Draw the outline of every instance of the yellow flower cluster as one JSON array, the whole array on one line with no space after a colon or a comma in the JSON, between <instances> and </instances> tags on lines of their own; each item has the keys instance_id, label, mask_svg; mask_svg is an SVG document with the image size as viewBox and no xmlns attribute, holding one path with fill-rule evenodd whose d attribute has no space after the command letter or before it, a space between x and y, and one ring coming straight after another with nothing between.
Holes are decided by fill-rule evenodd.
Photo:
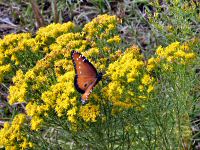
<instances>
[{"instance_id":1,"label":"yellow flower cluster","mask_svg":"<svg viewBox=\"0 0 200 150\"><path fill-rule=\"evenodd\" d=\"M25 39L29 39L31 38L31 34L27 33L22 33L20 34L10 34L5 36L3 40L0 40L0 51L4 53L6 54L4 55L9 55L13 52L11 51L16 51L16 49L18 45L18 43ZM23 46L22 42L20 45Z\"/></svg>"},{"instance_id":2,"label":"yellow flower cluster","mask_svg":"<svg viewBox=\"0 0 200 150\"><path fill-rule=\"evenodd\" d=\"M32 39L32 35L29 33L14 34L6 35L3 40L0 40L0 71L2 72L0 75L1 83L6 75L7 77L9 73L11 75L15 74L15 68L17 67L18 69L27 70L35 65L36 62L43 57L45 53L43 52L48 52L53 49L50 49L56 41L59 36L69 33L70 34L68 35L73 34L79 39L81 38L81 34L71 33L74 29L75 25L71 22L67 22L69 23L59 24L52 24L46 27L42 28L41 27L37 33L36 32L36 37ZM72 40L74 39L69 39L72 37L68 37L68 41ZM78 42L80 43L78 44L82 46L82 43ZM73 47L69 47L69 45L67 46L70 48L75 48ZM84 45L83 48L81 49L84 49Z\"/></svg>"},{"instance_id":3,"label":"yellow flower cluster","mask_svg":"<svg viewBox=\"0 0 200 150\"><path fill-rule=\"evenodd\" d=\"M85 36L87 40L92 41L94 40L95 41L98 39L102 40L107 39L108 41L111 37L113 38L113 34L115 34L117 25L118 24L120 20L115 16L111 16L106 14L102 15L100 15L98 16L90 22L84 26L83 31L86 35ZM113 39L109 41L118 41L118 44L120 41L118 37L116 37Z\"/></svg>"},{"instance_id":4,"label":"yellow flower cluster","mask_svg":"<svg viewBox=\"0 0 200 150\"><path fill-rule=\"evenodd\" d=\"M76 102L76 97L72 97L72 95L75 91L73 85L74 72L70 71L71 72L68 72L62 76L61 75L58 79L58 84L57 82L54 86L53 84L48 91L42 93L42 100L45 104L54 109L59 117L63 116L66 111L72 109L70 108L76 107L77 101ZM72 117L72 115L69 116Z\"/></svg>"},{"instance_id":5,"label":"yellow flower cluster","mask_svg":"<svg viewBox=\"0 0 200 150\"><path fill-rule=\"evenodd\" d=\"M145 64L143 60L143 56L140 54L140 50L135 46L134 45L131 47L126 49L126 50L123 56L122 56L116 61L110 64L106 73L106 76L110 77L111 81L108 85L107 87L103 88L104 95L105 95L108 100L109 100L116 106L124 108L129 108L131 107L140 105L146 96L146 94L152 92L154 88L154 79L147 74L144 74L145 69Z\"/></svg>"},{"instance_id":6,"label":"yellow flower cluster","mask_svg":"<svg viewBox=\"0 0 200 150\"><path fill-rule=\"evenodd\" d=\"M0 130L0 147L3 146L5 146L6 149L25 149L33 147L33 146L32 142L28 141L27 135L22 130L23 126L26 121L26 115L24 114L20 114L16 115L12 122L12 124L8 123L9 122L4 123L4 128Z\"/></svg>"},{"instance_id":7,"label":"yellow flower cluster","mask_svg":"<svg viewBox=\"0 0 200 150\"><path fill-rule=\"evenodd\" d=\"M144 74L141 80L141 85L139 87L140 92L143 92L146 88L147 93L149 93L153 91L154 89L154 85L153 85L155 80L154 79L153 77L148 74Z\"/></svg>"},{"instance_id":8,"label":"yellow flower cluster","mask_svg":"<svg viewBox=\"0 0 200 150\"><path fill-rule=\"evenodd\" d=\"M121 38L117 35L115 36L114 37L107 40L108 43L119 44L121 43Z\"/></svg>"},{"instance_id":9,"label":"yellow flower cluster","mask_svg":"<svg viewBox=\"0 0 200 150\"><path fill-rule=\"evenodd\" d=\"M42 123L43 123L43 119L38 116L33 116L30 123L31 125L31 130L35 130L35 131L39 130Z\"/></svg>"},{"instance_id":10,"label":"yellow flower cluster","mask_svg":"<svg viewBox=\"0 0 200 150\"><path fill-rule=\"evenodd\" d=\"M44 27L40 28L36 34L35 41L36 39L37 49L38 50L42 49L41 48L46 52L50 51L49 50L49 45L55 42L56 38L64 34L69 32L69 33L73 31L75 26L72 22L67 22L69 23L59 24L54 24L56 23L51 24L46 27Z\"/></svg>"},{"instance_id":11,"label":"yellow flower cluster","mask_svg":"<svg viewBox=\"0 0 200 150\"><path fill-rule=\"evenodd\" d=\"M147 70L150 71L151 71L159 66L160 68L168 71L172 71L172 65L175 64L183 64L181 65L187 64L191 62L192 59L193 61L196 57L195 53L191 51L189 44L185 43L184 44L180 44L180 42L174 42L165 48L161 47L161 46L157 48L156 53L156 57L153 57L148 60L147 66Z\"/></svg>"},{"instance_id":12,"label":"yellow flower cluster","mask_svg":"<svg viewBox=\"0 0 200 150\"><path fill-rule=\"evenodd\" d=\"M15 77L13 79L13 84L14 82L15 86L10 86L9 90L9 94L8 99L9 97L9 102L11 105L17 102L26 102L26 95L28 86L26 82L24 80L25 78L23 73L22 70L18 70Z\"/></svg>"},{"instance_id":13,"label":"yellow flower cluster","mask_svg":"<svg viewBox=\"0 0 200 150\"><path fill-rule=\"evenodd\" d=\"M36 130L36 132L39 128L40 130L41 125L43 122L43 118L40 116L46 116L46 117L48 116L49 106L45 104L40 104L40 105L36 103L36 99L35 101L33 100L31 101L27 104L25 109L28 117L29 115L31 118L30 127L31 125L31 130Z\"/></svg>"},{"instance_id":14,"label":"yellow flower cluster","mask_svg":"<svg viewBox=\"0 0 200 150\"><path fill-rule=\"evenodd\" d=\"M147 62L146 68L148 72L152 72L153 70L157 68L160 62L160 58L159 57L153 58L155 57L152 57L148 59Z\"/></svg>"},{"instance_id":15,"label":"yellow flower cluster","mask_svg":"<svg viewBox=\"0 0 200 150\"><path fill-rule=\"evenodd\" d=\"M120 59L109 65L108 72L107 70L107 75L110 75L112 80L118 80L120 79L124 81L130 82L134 82L134 81L137 77L139 74L139 69L141 69L144 65L143 61L138 48L132 47L134 48L128 48L125 53L123 57Z\"/></svg>"},{"instance_id":16,"label":"yellow flower cluster","mask_svg":"<svg viewBox=\"0 0 200 150\"><path fill-rule=\"evenodd\" d=\"M30 46L30 47L34 45L35 44L33 39L31 39L31 34L26 33L26 34L21 36L21 34L20 34L17 36L21 38L17 39L18 40L14 42L16 43L8 43L9 48L6 48L6 51L3 53L7 56L11 56L11 60L15 61L16 58L15 58L17 54L16 53L16 52L20 52L25 51L28 46ZM5 37L4 40L5 41L8 37ZM9 39L12 40L14 39ZM23 32L22 34L24 34ZM22 38L23 36L23 40Z\"/></svg>"},{"instance_id":17,"label":"yellow flower cluster","mask_svg":"<svg viewBox=\"0 0 200 150\"><path fill-rule=\"evenodd\" d=\"M63 75L58 76L57 81L59 82L51 86L49 84L53 82L50 79L53 74L44 74L44 68L47 66L39 66L42 68L38 68L37 64L35 67L30 70L29 70L24 76L22 71L20 70L18 71L16 77L12 79L15 84L15 85L10 87L9 99L10 104L12 104L16 102L28 102L26 106L26 109L27 115L32 117L31 124L31 129L34 130L38 130L40 126L40 122L41 124L43 122L41 117L39 116L47 116L48 114L47 112L53 109L55 109L55 111L60 118L67 110L71 111L73 105L75 107L77 102L75 97L71 97L71 93L75 92L74 91L73 82L74 76L74 72L72 71L68 72ZM75 120L72 114L68 114L70 123L71 122ZM29 94L27 98L27 93L29 93L32 91L33 93L42 94L38 97L37 95L33 95ZM48 89L48 85L50 86ZM72 61L71 64L72 65ZM72 66L71 67L72 70Z\"/></svg>"},{"instance_id":18,"label":"yellow flower cluster","mask_svg":"<svg viewBox=\"0 0 200 150\"><path fill-rule=\"evenodd\" d=\"M162 59L165 59L167 62L172 63L174 62L184 64L188 62L188 60L194 59L196 57L194 53L192 53L188 46L189 45L183 44L182 46L179 42L175 42L171 44L165 48L160 47L156 50L156 54Z\"/></svg>"},{"instance_id":19,"label":"yellow flower cluster","mask_svg":"<svg viewBox=\"0 0 200 150\"><path fill-rule=\"evenodd\" d=\"M56 43L52 45L51 45L50 49L53 50L57 50L66 49L67 51L76 50L81 51L79 52L85 51L86 47L88 47L88 42L85 40L84 39L82 34L80 33L68 33L64 34L56 39Z\"/></svg>"},{"instance_id":20,"label":"yellow flower cluster","mask_svg":"<svg viewBox=\"0 0 200 150\"><path fill-rule=\"evenodd\" d=\"M4 76L8 74L11 70L12 68L10 64L6 64L8 65L1 65L0 68L0 83L4 82L3 81Z\"/></svg>"},{"instance_id":21,"label":"yellow flower cluster","mask_svg":"<svg viewBox=\"0 0 200 150\"><path fill-rule=\"evenodd\" d=\"M14 72L15 66L22 68L24 69L22 70L28 69L37 58L36 56L37 54L33 52L31 47L34 47L35 43L33 38L31 38L31 34L27 33L23 33L19 34L13 34L7 35L3 38L5 39L0 40L0 73L0 82L3 82L5 75L6 77L14 75L13 74L13 70ZM30 60L26 58L31 57L32 54L32 56L34 55L35 60ZM22 64L24 65L19 65Z\"/></svg>"},{"instance_id":22,"label":"yellow flower cluster","mask_svg":"<svg viewBox=\"0 0 200 150\"><path fill-rule=\"evenodd\" d=\"M79 114L82 119L87 122L95 122L97 121L97 117L98 117L100 113L99 106L94 105L90 104L83 106L80 107L80 112Z\"/></svg>"},{"instance_id":23,"label":"yellow flower cluster","mask_svg":"<svg viewBox=\"0 0 200 150\"><path fill-rule=\"evenodd\" d=\"M31 55L37 56L36 52L34 50L36 43L35 44L35 39L31 38L31 34L27 33L23 33L19 34L13 35L15 34L13 34L5 36L3 40L0 43L1 58L0 62L4 63L6 59L8 63L9 62L16 65L20 65L21 64L26 65L23 63L27 62L27 58ZM30 64L35 61L34 60L30 60L29 64ZM26 67L28 67L27 65Z\"/></svg>"},{"instance_id":24,"label":"yellow flower cluster","mask_svg":"<svg viewBox=\"0 0 200 150\"><path fill-rule=\"evenodd\" d=\"M42 115L46 115L46 113L49 109L48 105L43 104L39 105L37 105L37 101L38 103L39 99L37 99L36 95L31 96L30 93L30 91L36 93L40 87L46 83L43 78L43 75L42 77L38 71L39 75L38 76L34 73L33 69L31 69L24 75L22 71L23 70L18 70L15 77L13 79L14 86L11 86L9 90L9 94L8 99L9 97L9 102L11 105L18 102L27 102L26 109L27 116L33 117L32 118L30 123L32 131L33 130L38 130L42 122L42 118L38 116ZM32 90L28 90L30 89L30 85L32 85ZM32 80L32 84L31 82Z\"/></svg>"},{"instance_id":25,"label":"yellow flower cluster","mask_svg":"<svg viewBox=\"0 0 200 150\"><path fill-rule=\"evenodd\" d=\"M33 100L27 104L26 107L26 111L27 115L32 117L38 115L38 116L49 110L49 108L47 104L45 105L39 105L36 103L37 102Z\"/></svg>"}]
</instances>

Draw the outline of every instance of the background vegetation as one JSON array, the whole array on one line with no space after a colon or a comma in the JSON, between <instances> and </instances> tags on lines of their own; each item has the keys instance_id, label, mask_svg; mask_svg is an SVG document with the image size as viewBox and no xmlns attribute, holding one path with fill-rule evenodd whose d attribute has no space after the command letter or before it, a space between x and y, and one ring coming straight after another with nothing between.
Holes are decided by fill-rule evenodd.
<instances>
[{"instance_id":1,"label":"background vegetation","mask_svg":"<svg viewBox=\"0 0 200 150\"><path fill-rule=\"evenodd\" d=\"M13 1L0 1L0 7L3 13L0 15L2 39L0 41L0 90L1 94L0 105L0 121L1 125L0 136L0 147L8 149L140 149L199 149L199 57L200 3L196 1L175 0L169 1L110 1L106 0L84 1L57 0L47 1ZM99 72L103 72L103 79L95 88L90 97L89 104L82 106L79 100L80 94L73 88L74 71L70 55L71 50L76 50L83 53L95 66ZM22 33L20 34L7 34L8 33Z\"/></svg>"}]
</instances>

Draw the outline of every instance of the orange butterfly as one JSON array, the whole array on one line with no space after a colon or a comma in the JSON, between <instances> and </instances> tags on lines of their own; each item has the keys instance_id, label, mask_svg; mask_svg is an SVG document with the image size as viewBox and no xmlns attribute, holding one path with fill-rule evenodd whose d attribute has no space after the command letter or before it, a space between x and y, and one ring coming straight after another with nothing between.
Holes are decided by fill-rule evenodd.
<instances>
[{"instance_id":1,"label":"orange butterfly","mask_svg":"<svg viewBox=\"0 0 200 150\"><path fill-rule=\"evenodd\" d=\"M81 101L83 105L87 103L88 102L88 98L92 90L95 86L102 78L102 73L99 73L98 75L96 68L88 61L86 57L82 55L78 52L77 51L73 51L72 50L71 55L73 62L75 70L76 75L75 76L74 81L74 85L77 91L83 94L81 98Z\"/></svg>"}]
</instances>

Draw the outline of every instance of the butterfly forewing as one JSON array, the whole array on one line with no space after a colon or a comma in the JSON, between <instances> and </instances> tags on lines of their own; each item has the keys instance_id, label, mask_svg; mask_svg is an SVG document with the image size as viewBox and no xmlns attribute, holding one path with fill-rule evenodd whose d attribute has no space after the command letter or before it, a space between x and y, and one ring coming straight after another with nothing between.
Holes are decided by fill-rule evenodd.
<instances>
[{"instance_id":1,"label":"butterfly forewing","mask_svg":"<svg viewBox=\"0 0 200 150\"><path fill-rule=\"evenodd\" d=\"M72 55L73 62L76 74L75 77L74 84L77 91L83 94L92 83L96 82L97 78L97 72L94 66L83 56L79 53L75 51L72 51L71 55Z\"/></svg>"},{"instance_id":2,"label":"butterfly forewing","mask_svg":"<svg viewBox=\"0 0 200 150\"><path fill-rule=\"evenodd\" d=\"M73 61L75 67L76 73L78 76L78 77L82 76L87 77L92 77L96 78L97 74L97 72L94 66L83 56L79 53L75 51L72 51L72 55Z\"/></svg>"}]
</instances>

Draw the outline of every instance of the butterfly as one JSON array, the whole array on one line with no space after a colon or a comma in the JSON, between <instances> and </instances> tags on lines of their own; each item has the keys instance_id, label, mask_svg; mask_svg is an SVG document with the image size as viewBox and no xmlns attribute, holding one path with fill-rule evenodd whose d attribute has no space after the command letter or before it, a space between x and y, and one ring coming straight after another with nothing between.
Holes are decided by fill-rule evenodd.
<instances>
[{"instance_id":1,"label":"butterfly","mask_svg":"<svg viewBox=\"0 0 200 150\"><path fill-rule=\"evenodd\" d=\"M75 73L74 81L74 85L77 91L81 93L82 94L81 101L84 106L88 101L89 96L93 89L96 85L102 78L102 73L99 73L98 75L96 68L91 64L93 63L89 62L87 58L80 53L76 51L72 51L71 54L72 60L74 65Z\"/></svg>"}]
</instances>

